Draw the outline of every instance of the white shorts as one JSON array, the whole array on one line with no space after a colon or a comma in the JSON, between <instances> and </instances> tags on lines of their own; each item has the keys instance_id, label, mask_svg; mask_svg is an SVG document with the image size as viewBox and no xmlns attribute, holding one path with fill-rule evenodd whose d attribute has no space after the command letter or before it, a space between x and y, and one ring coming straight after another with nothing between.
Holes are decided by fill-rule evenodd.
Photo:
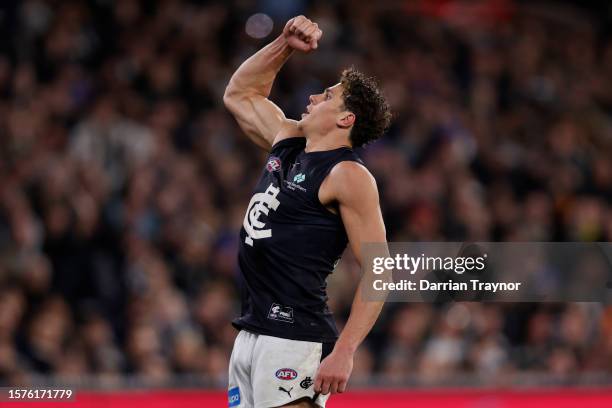
<instances>
[{"instance_id":1,"label":"white shorts","mask_svg":"<svg viewBox=\"0 0 612 408\"><path fill-rule=\"evenodd\" d=\"M305 397L311 398L319 407L324 407L329 395L314 394L314 379L321 360L323 349L323 343L292 340L256 334L247 331L241 330L236 338L229 365L229 374L228 395L229 407L252 408L268 408L281 406Z\"/></svg>"}]
</instances>

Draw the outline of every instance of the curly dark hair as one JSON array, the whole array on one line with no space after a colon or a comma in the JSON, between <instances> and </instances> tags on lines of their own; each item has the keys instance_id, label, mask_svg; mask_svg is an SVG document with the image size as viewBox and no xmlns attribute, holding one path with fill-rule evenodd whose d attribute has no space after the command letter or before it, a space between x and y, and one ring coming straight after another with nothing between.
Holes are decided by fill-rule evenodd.
<instances>
[{"instance_id":1,"label":"curly dark hair","mask_svg":"<svg viewBox=\"0 0 612 408\"><path fill-rule=\"evenodd\" d=\"M356 119L350 134L350 141L353 147L360 147L380 138L390 125L391 115L389 106L379 89L377 84L373 78L368 77L352 67L343 71L340 80L343 90L343 97L345 108L354 114Z\"/></svg>"}]
</instances>

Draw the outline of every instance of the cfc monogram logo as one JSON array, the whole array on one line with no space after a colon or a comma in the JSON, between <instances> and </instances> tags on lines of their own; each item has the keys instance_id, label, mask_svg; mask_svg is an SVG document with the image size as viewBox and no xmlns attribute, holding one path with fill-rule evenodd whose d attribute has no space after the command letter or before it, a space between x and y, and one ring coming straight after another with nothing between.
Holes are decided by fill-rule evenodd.
<instances>
[{"instance_id":1,"label":"cfc monogram logo","mask_svg":"<svg viewBox=\"0 0 612 408\"><path fill-rule=\"evenodd\" d=\"M276 210L281 203L276 198L280 190L271 183L268 187L265 192L255 194L252 198L249 204L244 220L243 225L247 234L244 242L252 247L254 239L268 238L272 236L272 232L271 229L262 229L265 227L265 223L259 220L262 213L268 215L270 209Z\"/></svg>"}]
</instances>

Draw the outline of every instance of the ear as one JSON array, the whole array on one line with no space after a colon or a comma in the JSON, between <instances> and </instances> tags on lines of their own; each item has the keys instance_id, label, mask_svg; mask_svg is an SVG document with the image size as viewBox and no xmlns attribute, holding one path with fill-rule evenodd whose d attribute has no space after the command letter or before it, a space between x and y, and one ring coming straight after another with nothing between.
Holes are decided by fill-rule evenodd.
<instances>
[{"instance_id":1,"label":"ear","mask_svg":"<svg viewBox=\"0 0 612 408\"><path fill-rule=\"evenodd\" d=\"M340 113L337 119L336 123L338 127L345 128L345 129L349 128L354 125L356 117L355 116L352 112L348 111L343 111L345 112Z\"/></svg>"}]
</instances>

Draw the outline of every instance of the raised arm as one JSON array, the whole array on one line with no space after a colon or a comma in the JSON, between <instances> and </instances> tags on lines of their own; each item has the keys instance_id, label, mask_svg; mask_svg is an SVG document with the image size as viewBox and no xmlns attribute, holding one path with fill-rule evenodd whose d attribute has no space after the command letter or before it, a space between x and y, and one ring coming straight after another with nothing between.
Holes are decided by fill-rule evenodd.
<instances>
[{"instance_id":1,"label":"raised arm","mask_svg":"<svg viewBox=\"0 0 612 408\"><path fill-rule=\"evenodd\" d=\"M337 201L344 226L347 232L351 248L358 262L362 263L361 244L366 243L386 243L386 232L380 208L378 191L373 177L366 168L355 162L340 162L334 167L321 187L320 198L322 202ZM364 301L361 288L370 280L364 275L355 293L349 318L341 333L331 354L322 361L315 382L315 391L325 394L344 391L352 369L354 353L373 326L385 302L379 301Z\"/></svg>"},{"instance_id":2,"label":"raised arm","mask_svg":"<svg viewBox=\"0 0 612 408\"><path fill-rule=\"evenodd\" d=\"M317 24L302 16L298 16L288 21L281 35L272 42L245 61L232 76L224 94L224 104L236 119L242 130L258 145L268 151L276 141L286 137L299 135L296 121L287 119L281 109L268 99L275 78L281 68L295 50L310 52L318 47L318 41L321 37L322 33Z\"/></svg>"}]
</instances>

